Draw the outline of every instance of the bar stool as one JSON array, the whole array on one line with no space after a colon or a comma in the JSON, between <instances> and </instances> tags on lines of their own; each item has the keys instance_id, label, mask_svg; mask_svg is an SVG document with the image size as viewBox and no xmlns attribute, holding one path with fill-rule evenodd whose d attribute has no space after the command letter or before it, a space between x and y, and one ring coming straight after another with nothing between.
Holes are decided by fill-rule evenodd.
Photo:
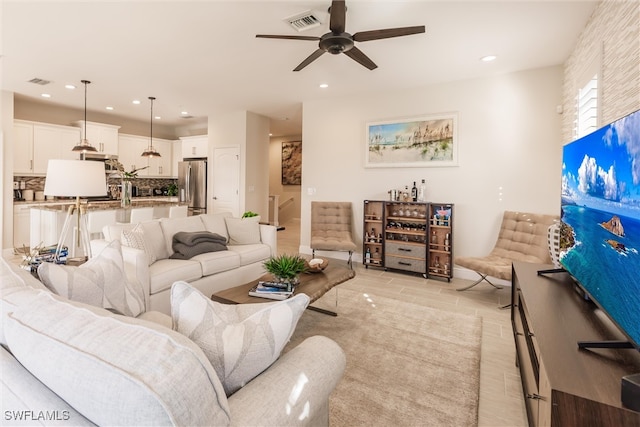
<instances>
[{"instance_id":1,"label":"bar stool","mask_svg":"<svg viewBox=\"0 0 640 427\"><path fill-rule=\"evenodd\" d=\"M180 218L187 217L188 215L188 208L187 204L182 206L171 206L169 209L169 218Z\"/></svg>"},{"instance_id":2,"label":"bar stool","mask_svg":"<svg viewBox=\"0 0 640 427\"><path fill-rule=\"evenodd\" d=\"M132 208L131 210L130 223L137 223L152 220L154 213L154 207L146 207L144 208Z\"/></svg>"},{"instance_id":3,"label":"bar stool","mask_svg":"<svg viewBox=\"0 0 640 427\"><path fill-rule=\"evenodd\" d=\"M105 238L103 237L102 230L105 225L114 225L117 221L117 211L113 209L109 210L102 210L88 211L87 216L87 226L90 240Z\"/></svg>"}]
</instances>

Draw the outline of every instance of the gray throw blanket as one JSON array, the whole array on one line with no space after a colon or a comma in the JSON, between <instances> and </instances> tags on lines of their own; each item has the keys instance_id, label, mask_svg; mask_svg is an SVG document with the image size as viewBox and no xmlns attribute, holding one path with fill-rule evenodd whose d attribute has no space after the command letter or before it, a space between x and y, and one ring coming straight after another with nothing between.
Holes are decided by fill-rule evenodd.
<instances>
[{"instance_id":1,"label":"gray throw blanket","mask_svg":"<svg viewBox=\"0 0 640 427\"><path fill-rule=\"evenodd\" d=\"M227 250L226 239L218 234L204 231L198 232L179 232L174 235L172 241L172 246L174 253L168 258L175 259L189 259L201 253L211 252Z\"/></svg>"}]
</instances>

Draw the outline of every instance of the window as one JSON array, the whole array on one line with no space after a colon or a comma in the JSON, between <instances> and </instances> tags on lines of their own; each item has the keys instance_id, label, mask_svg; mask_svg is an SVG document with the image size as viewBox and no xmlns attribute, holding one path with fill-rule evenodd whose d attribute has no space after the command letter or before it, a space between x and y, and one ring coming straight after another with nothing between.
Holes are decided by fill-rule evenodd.
<instances>
[{"instance_id":1,"label":"window","mask_svg":"<svg viewBox=\"0 0 640 427\"><path fill-rule=\"evenodd\" d=\"M596 74L590 79L584 87L579 90L576 99L576 116L574 130L574 139L577 139L590 133L598 129L598 79Z\"/></svg>"}]
</instances>

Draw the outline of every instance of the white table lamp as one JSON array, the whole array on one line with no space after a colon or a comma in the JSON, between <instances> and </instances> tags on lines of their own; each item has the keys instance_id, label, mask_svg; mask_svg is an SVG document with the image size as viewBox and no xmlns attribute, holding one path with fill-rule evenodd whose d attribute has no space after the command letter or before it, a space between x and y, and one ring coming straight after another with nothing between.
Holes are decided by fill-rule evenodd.
<instances>
[{"instance_id":1,"label":"white table lamp","mask_svg":"<svg viewBox=\"0 0 640 427\"><path fill-rule=\"evenodd\" d=\"M44 192L47 196L70 197L76 197L76 204L69 207L65 221L58 243L56 251L56 259L58 259L71 223L74 212L78 215L72 257L76 257L76 250L83 245L86 257L91 257L88 231L85 213L87 205L81 206L80 197L87 197L105 196L107 193L105 168L102 162L74 160L51 159L48 163Z\"/></svg>"}]
</instances>

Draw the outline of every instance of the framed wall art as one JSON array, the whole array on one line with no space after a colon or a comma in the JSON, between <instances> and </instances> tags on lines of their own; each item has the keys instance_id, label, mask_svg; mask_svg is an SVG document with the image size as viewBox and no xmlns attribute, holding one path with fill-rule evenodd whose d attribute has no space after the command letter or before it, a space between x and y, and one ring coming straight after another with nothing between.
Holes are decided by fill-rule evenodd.
<instances>
[{"instance_id":1,"label":"framed wall art","mask_svg":"<svg viewBox=\"0 0 640 427\"><path fill-rule=\"evenodd\" d=\"M366 128L366 142L365 167L432 167L457 166L458 134L456 113L445 113L413 118L367 123Z\"/></svg>"},{"instance_id":2,"label":"framed wall art","mask_svg":"<svg viewBox=\"0 0 640 427\"><path fill-rule=\"evenodd\" d=\"M301 141L296 141L292 142L282 142L282 185L301 185L302 147Z\"/></svg>"}]
</instances>

